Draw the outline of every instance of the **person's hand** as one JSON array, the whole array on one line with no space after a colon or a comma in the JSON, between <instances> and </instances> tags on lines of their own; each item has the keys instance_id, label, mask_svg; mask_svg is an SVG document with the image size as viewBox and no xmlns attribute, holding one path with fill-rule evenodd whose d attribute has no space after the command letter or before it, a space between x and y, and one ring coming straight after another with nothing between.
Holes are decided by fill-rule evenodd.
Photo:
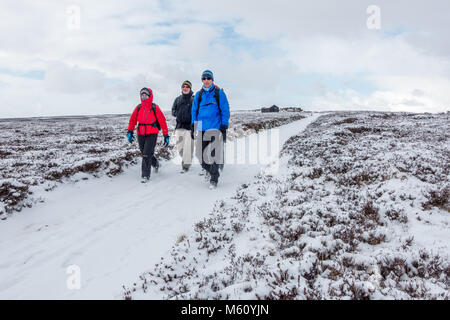
<instances>
[{"instance_id":1,"label":"person's hand","mask_svg":"<svg viewBox=\"0 0 450 320\"><path fill-rule=\"evenodd\" d=\"M221 125L220 128L221 134L222 132L223 141L226 142L226 134L228 127L227 125Z\"/></svg>"},{"instance_id":2,"label":"person's hand","mask_svg":"<svg viewBox=\"0 0 450 320\"><path fill-rule=\"evenodd\" d=\"M134 141L134 132L130 130L129 132L128 130L127 137L127 138L130 143L133 143Z\"/></svg>"},{"instance_id":3,"label":"person's hand","mask_svg":"<svg viewBox=\"0 0 450 320\"><path fill-rule=\"evenodd\" d=\"M170 139L169 135L164 135L164 147L168 147L169 145Z\"/></svg>"}]
</instances>

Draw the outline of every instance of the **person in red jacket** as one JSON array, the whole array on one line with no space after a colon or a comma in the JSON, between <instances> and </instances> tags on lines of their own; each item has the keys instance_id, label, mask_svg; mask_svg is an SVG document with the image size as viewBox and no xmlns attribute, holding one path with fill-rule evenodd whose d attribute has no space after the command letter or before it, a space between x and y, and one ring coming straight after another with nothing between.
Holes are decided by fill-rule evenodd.
<instances>
[{"instance_id":1,"label":"person in red jacket","mask_svg":"<svg viewBox=\"0 0 450 320\"><path fill-rule=\"evenodd\" d=\"M143 157L142 162L142 182L144 183L149 181L151 172L152 165L157 173L159 166L158 161L154 155L154 151L159 131L161 128L164 136L164 145L166 148L169 144L169 140L168 129L165 117L157 104L153 103L153 91L149 88L143 88L140 92L141 103L134 110L130 118L129 123L127 137L131 144L134 140L134 135L133 135L136 124L138 122L137 133L139 148Z\"/></svg>"}]
</instances>

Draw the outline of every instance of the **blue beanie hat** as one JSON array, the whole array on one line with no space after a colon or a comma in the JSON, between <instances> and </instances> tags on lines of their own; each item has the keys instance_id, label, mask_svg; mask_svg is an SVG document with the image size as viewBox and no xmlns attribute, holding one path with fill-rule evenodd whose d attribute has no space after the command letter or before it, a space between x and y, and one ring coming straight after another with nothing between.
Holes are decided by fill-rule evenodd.
<instances>
[{"instance_id":1,"label":"blue beanie hat","mask_svg":"<svg viewBox=\"0 0 450 320\"><path fill-rule=\"evenodd\" d=\"M207 76L211 77L214 82L214 79L212 71L208 70L204 70L206 71L203 71L201 78L202 78L206 76Z\"/></svg>"}]
</instances>

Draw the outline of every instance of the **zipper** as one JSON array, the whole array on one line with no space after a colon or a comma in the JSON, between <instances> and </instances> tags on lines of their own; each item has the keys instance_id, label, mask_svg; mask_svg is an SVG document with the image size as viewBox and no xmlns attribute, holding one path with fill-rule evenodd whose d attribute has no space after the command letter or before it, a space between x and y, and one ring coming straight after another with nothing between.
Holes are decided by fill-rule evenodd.
<instances>
[{"instance_id":1,"label":"zipper","mask_svg":"<svg viewBox=\"0 0 450 320\"><path fill-rule=\"evenodd\" d=\"M146 127L147 128L146 122L146 118L145 105L144 108L143 120L144 128L144 135L147 135L147 131Z\"/></svg>"}]
</instances>

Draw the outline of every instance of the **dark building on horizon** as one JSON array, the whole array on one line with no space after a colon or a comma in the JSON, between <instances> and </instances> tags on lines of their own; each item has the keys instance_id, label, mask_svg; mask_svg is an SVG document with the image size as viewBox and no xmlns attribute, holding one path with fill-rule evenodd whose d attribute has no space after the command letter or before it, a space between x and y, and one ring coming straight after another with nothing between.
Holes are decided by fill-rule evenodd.
<instances>
[{"instance_id":1,"label":"dark building on horizon","mask_svg":"<svg viewBox=\"0 0 450 320\"><path fill-rule=\"evenodd\" d=\"M261 108L261 112L265 113L268 112L279 112L279 110L280 110L278 106L274 105L268 108Z\"/></svg>"}]
</instances>

